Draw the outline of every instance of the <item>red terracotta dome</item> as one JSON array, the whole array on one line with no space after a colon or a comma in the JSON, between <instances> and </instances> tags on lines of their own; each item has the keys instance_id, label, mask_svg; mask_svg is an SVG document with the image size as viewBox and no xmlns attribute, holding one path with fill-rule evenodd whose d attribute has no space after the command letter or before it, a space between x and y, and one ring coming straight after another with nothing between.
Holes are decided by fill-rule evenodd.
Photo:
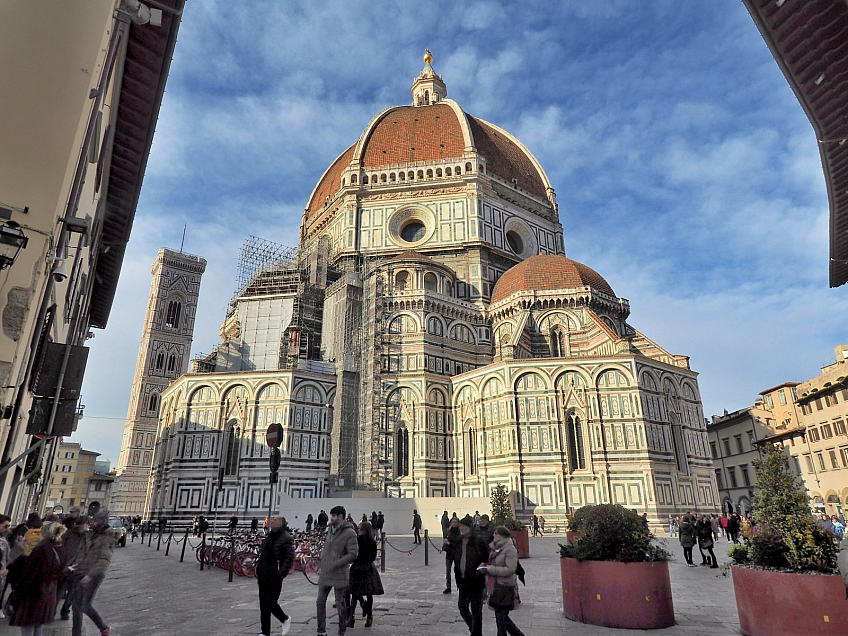
<instances>
[{"instance_id":1,"label":"red terracotta dome","mask_svg":"<svg viewBox=\"0 0 848 636\"><path fill-rule=\"evenodd\" d=\"M564 256L540 254L525 260L506 271L498 280L492 292L491 303L493 304L519 291L536 290L541 291L589 287L613 297L617 297L612 288L599 273L587 266Z\"/></svg>"}]
</instances>

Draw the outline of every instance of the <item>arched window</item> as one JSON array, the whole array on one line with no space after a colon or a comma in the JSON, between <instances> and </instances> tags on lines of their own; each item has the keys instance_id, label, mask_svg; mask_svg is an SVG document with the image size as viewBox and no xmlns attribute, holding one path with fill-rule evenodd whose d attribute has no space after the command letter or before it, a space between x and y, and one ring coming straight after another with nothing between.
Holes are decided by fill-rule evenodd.
<instances>
[{"instance_id":1,"label":"arched window","mask_svg":"<svg viewBox=\"0 0 848 636\"><path fill-rule=\"evenodd\" d=\"M238 471L239 457L239 428L235 422L231 422L228 426L226 434L226 447L224 471L224 475L236 475Z\"/></svg>"},{"instance_id":2,"label":"arched window","mask_svg":"<svg viewBox=\"0 0 848 636\"><path fill-rule=\"evenodd\" d=\"M169 357L168 359L168 363L167 368L168 372L174 372L176 368L176 359L175 354L172 353Z\"/></svg>"},{"instance_id":3,"label":"arched window","mask_svg":"<svg viewBox=\"0 0 848 636\"><path fill-rule=\"evenodd\" d=\"M436 171L436 176L440 178L443 176L443 173L441 168L437 168Z\"/></svg>"},{"instance_id":4,"label":"arched window","mask_svg":"<svg viewBox=\"0 0 848 636\"><path fill-rule=\"evenodd\" d=\"M430 95L428 90L425 90L424 97L424 103L425 105L429 105L430 101Z\"/></svg>"},{"instance_id":5,"label":"arched window","mask_svg":"<svg viewBox=\"0 0 848 636\"><path fill-rule=\"evenodd\" d=\"M418 170L417 173L417 178L419 179L423 179L424 177L424 171L422 170Z\"/></svg>"},{"instance_id":6,"label":"arched window","mask_svg":"<svg viewBox=\"0 0 848 636\"><path fill-rule=\"evenodd\" d=\"M433 178L433 173L432 169L428 169L426 173L427 178Z\"/></svg>"},{"instance_id":7,"label":"arched window","mask_svg":"<svg viewBox=\"0 0 848 636\"><path fill-rule=\"evenodd\" d=\"M445 175L449 177L452 176L452 169L449 167L448 166L445 170Z\"/></svg>"},{"instance_id":8,"label":"arched window","mask_svg":"<svg viewBox=\"0 0 848 636\"><path fill-rule=\"evenodd\" d=\"M461 167L460 166L456 166L454 170L456 176L460 176L462 173Z\"/></svg>"},{"instance_id":9,"label":"arched window","mask_svg":"<svg viewBox=\"0 0 848 636\"><path fill-rule=\"evenodd\" d=\"M585 455L584 437L580 419L576 414L572 413L567 416L567 438L570 470L585 470L586 466Z\"/></svg>"},{"instance_id":10,"label":"arched window","mask_svg":"<svg viewBox=\"0 0 848 636\"><path fill-rule=\"evenodd\" d=\"M409 282L409 272L405 271L401 271L396 274L395 281L395 288L401 291L407 289Z\"/></svg>"},{"instance_id":11,"label":"arched window","mask_svg":"<svg viewBox=\"0 0 848 636\"><path fill-rule=\"evenodd\" d=\"M396 477L408 476L409 472L408 458L409 456L409 437L407 428L403 427L396 430L394 465Z\"/></svg>"},{"instance_id":12,"label":"arched window","mask_svg":"<svg viewBox=\"0 0 848 636\"><path fill-rule=\"evenodd\" d=\"M365 184L365 185L369 184L369 178L367 174L363 175L363 184Z\"/></svg>"},{"instance_id":13,"label":"arched window","mask_svg":"<svg viewBox=\"0 0 848 636\"><path fill-rule=\"evenodd\" d=\"M465 164L465 172L467 173L472 171L472 164L469 162Z\"/></svg>"},{"instance_id":14,"label":"arched window","mask_svg":"<svg viewBox=\"0 0 848 636\"><path fill-rule=\"evenodd\" d=\"M165 326L169 328L178 329L180 324L181 311L182 303L177 300L172 300L168 302Z\"/></svg>"},{"instance_id":15,"label":"arched window","mask_svg":"<svg viewBox=\"0 0 848 636\"><path fill-rule=\"evenodd\" d=\"M165 360L163 352L159 352L157 355L156 360L156 370L162 370L164 366L164 360Z\"/></svg>"},{"instance_id":16,"label":"arched window","mask_svg":"<svg viewBox=\"0 0 848 636\"><path fill-rule=\"evenodd\" d=\"M438 291L438 280L435 274L427 272L424 277L424 286L425 290L432 291Z\"/></svg>"},{"instance_id":17,"label":"arched window","mask_svg":"<svg viewBox=\"0 0 848 636\"><path fill-rule=\"evenodd\" d=\"M149 399L148 410L153 413L155 413L159 404L158 400L158 396L156 393L152 393Z\"/></svg>"},{"instance_id":18,"label":"arched window","mask_svg":"<svg viewBox=\"0 0 848 636\"><path fill-rule=\"evenodd\" d=\"M352 184L356 184L357 182L357 176L356 174L352 174L351 177L351 182Z\"/></svg>"},{"instance_id":19,"label":"arched window","mask_svg":"<svg viewBox=\"0 0 848 636\"><path fill-rule=\"evenodd\" d=\"M438 318L434 317L429 317L427 325L427 329L428 333L434 335L439 336L443 336L443 327L441 322Z\"/></svg>"},{"instance_id":20,"label":"arched window","mask_svg":"<svg viewBox=\"0 0 848 636\"><path fill-rule=\"evenodd\" d=\"M555 327L550 332L550 345L551 357L557 358L560 357L566 357L564 336L562 332L559 328Z\"/></svg>"}]
</instances>

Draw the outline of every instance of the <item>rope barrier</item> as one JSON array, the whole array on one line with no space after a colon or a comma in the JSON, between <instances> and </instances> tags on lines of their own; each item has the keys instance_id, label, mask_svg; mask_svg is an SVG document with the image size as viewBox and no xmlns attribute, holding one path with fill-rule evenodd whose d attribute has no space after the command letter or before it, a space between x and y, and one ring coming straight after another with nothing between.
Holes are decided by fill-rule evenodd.
<instances>
[{"instance_id":1,"label":"rope barrier","mask_svg":"<svg viewBox=\"0 0 848 636\"><path fill-rule=\"evenodd\" d=\"M408 556L412 554L419 546L424 544L423 543L414 545L416 546L410 550L405 550L394 547L387 539L385 541L387 545L397 552L407 554Z\"/></svg>"},{"instance_id":2,"label":"rope barrier","mask_svg":"<svg viewBox=\"0 0 848 636\"><path fill-rule=\"evenodd\" d=\"M428 537L428 540L430 544L439 554L443 554L444 550L443 548L439 548L436 544L433 543L432 539Z\"/></svg>"}]
</instances>

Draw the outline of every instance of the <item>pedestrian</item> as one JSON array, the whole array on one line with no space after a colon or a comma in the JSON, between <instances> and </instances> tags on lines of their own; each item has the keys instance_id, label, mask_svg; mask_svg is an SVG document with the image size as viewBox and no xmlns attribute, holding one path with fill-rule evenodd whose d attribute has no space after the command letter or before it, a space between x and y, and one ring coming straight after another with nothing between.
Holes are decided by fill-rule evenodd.
<instances>
[{"instance_id":1,"label":"pedestrian","mask_svg":"<svg viewBox=\"0 0 848 636\"><path fill-rule=\"evenodd\" d=\"M480 518L479 524L474 530L488 547L494 539L495 529L494 525L490 522L488 514L483 514Z\"/></svg>"},{"instance_id":2,"label":"pedestrian","mask_svg":"<svg viewBox=\"0 0 848 636\"><path fill-rule=\"evenodd\" d=\"M61 537L67 529L61 522L47 522L42 529L42 537L27 558L23 570L23 585L19 585L15 591L17 606L9 624L21 627L21 636L42 636L42 626L51 622L55 614L59 584L62 579L65 555ZM109 636L108 627L105 632L100 632L105 636Z\"/></svg>"},{"instance_id":3,"label":"pedestrian","mask_svg":"<svg viewBox=\"0 0 848 636\"><path fill-rule=\"evenodd\" d=\"M279 599L283 581L291 569L294 558L293 542L284 517L272 517L270 524L270 530L260 548L256 566L256 573L259 591L261 636L270 636L270 621L272 613L282 624L282 635L288 634L291 626L291 617L284 612L279 604Z\"/></svg>"},{"instance_id":4,"label":"pedestrian","mask_svg":"<svg viewBox=\"0 0 848 636\"><path fill-rule=\"evenodd\" d=\"M349 585L346 598L348 612L347 627L353 628L355 624L355 613L357 602L361 606L363 615L366 619L364 627L371 627L373 623L373 595L382 595L384 591L380 577L374 562L377 556L377 545L373 537L373 528L370 522L366 521L359 525L357 537L358 553L350 569Z\"/></svg>"},{"instance_id":5,"label":"pedestrian","mask_svg":"<svg viewBox=\"0 0 848 636\"><path fill-rule=\"evenodd\" d=\"M642 521L643 527L645 532L648 533L650 532L650 528L647 513L643 513L642 516Z\"/></svg>"},{"instance_id":6,"label":"pedestrian","mask_svg":"<svg viewBox=\"0 0 848 636\"><path fill-rule=\"evenodd\" d=\"M250 528L251 533L255 535L257 533L258 529L258 518L254 517L253 517L251 521Z\"/></svg>"},{"instance_id":7,"label":"pedestrian","mask_svg":"<svg viewBox=\"0 0 848 636\"><path fill-rule=\"evenodd\" d=\"M721 532L721 528L720 523L718 518L716 514L711 514L709 519L714 537L715 542L718 542Z\"/></svg>"},{"instance_id":8,"label":"pedestrian","mask_svg":"<svg viewBox=\"0 0 848 636\"><path fill-rule=\"evenodd\" d=\"M444 539L447 535L448 531L450 527L450 519L448 516L446 509L440 519L440 522L442 530L442 535Z\"/></svg>"},{"instance_id":9,"label":"pedestrian","mask_svg":"<svg viewBox=\"0 0 848 636\"><path fill-rule=\"evenodd\" d=\"M533 537L537 536L538 530L538 523L536 515L534 514L535 515L531 515L530 520L531 529Z\"/></svg>"},{"instance_id":10,"label":"pedestrian","mask_svg":"<svg viewBox=\"0 0 848 636\"><path fill-rule=\"evenodd\" d=\"M69 531L74 525L76 520L80 515L80 508L75 506L70 509L68 516L67 514L63 520L63 523Z\"/></svg>"},{"instance_id":11,"label":"pedestrian","mask_svg":"<svg viewBox=\"0 0 848 636\"><path fill-rule=\"evenodd\" d=\"M412 528L414 536L414 544L421 544L420 530L422 526L422 522L421 518L416 509L413 509L413 517Z\"/></svg>"},{"instance_id":12,"label":"pedestrian","mask_svg":"<svg viewBox=\"0 0 848 636\"><path fill-rule=\"evenodd\" d=\"M335 506L330 510L329 527L319 561L319 571L318 592L316 601L317 609L317 636L327 636L326 625L326 603L330 590L334 590L336 607L338 611L339 629L338 636L343 636L347 626L347 618L345 593L349 583L349 567L357 557L359 551L356 532L353 524L346 520L346 509L342 506Z\"/></svg>"},{"instance_id":13,"label":"pedestrian","mask_svg":"<svg viewBox=\"0 0 848 636\"><path fill-rule=\"evenodd\" d=\"M452 593L451 586L453 561L453 546L459 542L461 538L459 519L454 515L449 521L449 527L444 537L443 548L445 554L446 566L446 587L443 593L448 594Z\"/></svg>"},{"instance_id":14,"label":"pedestrian","mask_svg":"<svg viewBox=\"0 0 848 636\"><path fill-rule=\"evenodd\" d=\"M382 535L385 522L385 519L382 511L378 511L378 523L376 528L379 535Z\"/></svg>"},{"instance_id":15,"label":"pedestrian","mask_svg":"<svg viewBox=\"0 0 848 636\"><path fill-rule=\"evenodd\" d=\"M741 526L740 518L737 513L732 513L729 518L727 524L727 528L730 539L734 544L739 544L739 539L738 539Z\"/></svg>"},{"instance_id":16,"label":"pedestrian","mask_svg":"<svg viewBox=\"0 0 848 636\"><path fill-rule=\"evenodd\" d=\"M43 522L40 516L35 511L29 514L26 522L28 529L24 540L25 548L24 555L29 556L32 551L41 539L42 526Z\"/></svg>"},{"instance_id":17,"label":"pedestrian","mask_svg":"<svg viewBox=\"0 0 848 636\"><path fill-rule=\"evenodd\" d=\"M372 511L370 520L373 530L375 542L377 540L379 531L378 524L378 516L376 511Z\"/></svg>"},{"instance_id":18,"label":"pedestrian","mask_svg":"<svg viewBox=\"0 0 848 636\"><path fill-rule=\"evenodd\" d=\"M845 526L836 515L832 515L831 520L834 529L834 533L839 540L843 538Z\"/></svg>"},{"instance_id":19,"label":"pedestrian","mask_svg":"<svg viewBox=\"0 0 848 636\"><path fill-rule=\"evenodd\" d=\"M473 516L475 526L479 525L480 515L479 511L475 511L474 518Z\"/></svg>"},{"instance_id":20,"label":"pedestrian","mask_svg":"<svg viewBox=\"0 0 848 636\"><path fill-rule=\"evenodd\" d=\"M546 522L544 516L539 516L539 524L541 533L544 534L545 530L545 524Z\"/></svg>"},{"instance_id":21,"label":"pedestrian","mask_svg":"<svg viewBox=\"0 0 848 636\"><path fill-rule=\"evenodd\" d=\"M518 557L517 550L513 542L510 530L503 526L499 526L494 531L494 538L488 560L488 564L482 567L481 571L488 575L486 584L489 594L489 604L495 612L497 631L497 636L524 636L522 631L518 628L509 616L509 612L513 609L517 587L516 572L518 564Z\"/></svg>"},{"instance_id":22,"label":"pedestrian","mask_svg":"<svg viewBox=\"0 0 848 636\"><path fill-rule=\"evenodd\" d=\"M234 513L230 518L228 524L228 529L230 534L235 534L237 531L238 522L238 518Z\"/></svg>"},{"instance_id":23,"label":"pedestrian","mask_svg":"<svg viewBox=\"0 0 848 636\"><path fill-rule=\"evenodd\" d=\"M200 526L199 515L195 515L193 519L193 536L200 536ZM138 525L133 518L133 526L134 528Z\"/></svg>"},{"instance_id":24,"label":"pedestrian","mask_svg":"<svg viewBox=\"0 0 848 636\"><path fill-rule=\"evenodd\" d=\"M90 519L86 516L79 516L75 518L76 523L63 535L63 544L65 549L66 559L65 564L70 567L65 571L66 577L64 583L65 597L60 612L60 618L67 621L70 617L71 607L73 596L76 591L73 585L75 581L73 574L84 552L80 549L86 545L86 540L90 527Z\"/></svg>"},{"instance_id":25,"label":"pedestrian","mask_svg":"<svg viewBox=\"0 0 848 636\"><path fill-rule=\"evenodd\" d=\"M207 520L204 515L199 515L199 532L201 536L206 533L209 525Z\"/></svg>"},{"instance_id":26,"label":"pedestrian","mask_svg":"<svg viewBox=\"0 0 848 636\"><path fill-rule=\"evenodd\" d=\"M485 587L485 577L483 573L478 571L478 567L488 562L489 549L476 534L472 531L475 525L473 517L466 515L459 523L460 537L456 542L452 542L451 546L456 583L459 595L458 602L458 608L470 631L471 636L482 636L482 614L483 594Z\"/></svg>"},{"instance_id":27,"label":"pedestrian","mask_svg":"<svg viewBox=\"0 0 848 636\"><path fill-rule=\"evenodd\" d=\"M6 567L7 573L5 578L8 585L13 591L16 586L15 575L17 575L18 582L23 580L22 574L24 565L27 557L23 556L25 547L24 540L26 532L30 529L24 524L20 524L13 529L8 535L7 540L10 546L8 560ZM16 602L14 598L14 591L9 596L9 602L14 607ZM6 603L0 602L0 607L6 607Z\"/></svg>"},{"instance_id":28,"label":"pedestrian","mask_svg":"<svg viewBox=\"0 0 848 636\"><path fill-rule=\"evenodd\" d=\"M679 540L684 552L684 557L689 567L696 567L692 559L692 550L697 540L697 533L691 515L687 513L683 517L680 523L679 532Z\"/></svg>"},{"instance_id":29,"label":"pedestrian","mask_svg":"<svg viewBox=\"0 0 848 636\"><path fill-rule=\"evenodd\" d=\"M668 520L668 526L670 537L673 538L676 536L676 529L673 516L669 513Z\"/></svg>"},{"instance_id":30,"label":"pedestrian","mask_svg":"<svg viewBox=\"0 0 848 636\"><path fill-rule=\"evenodd\" d=\"M362 523L366 523L368 522L368 518L366 514L367 513L363 513L361 518L360 521L360 526Z\"/></svg>"},{"instance_id":31,"label":"pedestrian","mask_svg":"<svg viewBox=\"0 0 848 636\"><path fill-rule=\"evenodd\" d=\"M10 562L10 545L8 541L8 537L11 531L11 518L6 515L0 515L0 595L5 594L6 577L8 573L8 566ZM2 596L0 596L0 619L5 618L2 608Z\"/></svg>"},{"instance_id":32,"label":"pedestrian","mask_svg":"<svg viewBox=\"0 0 848 636\"><path fill-rule=\"evenodd\" d=\"M328 521L328 516L322 508L319 513L317 520L317 529L322 531L326 529Z\"/></svg>"},{"instance_id":33,"label":"pedestrian","mask_svg":"<svg viewBox=\"0 0 848 636\"><path fill-rule=\"evenodd\" d=\"M93 599L106 574L115 548L115 541L108 523L108 511L100 510L91 520L91 532L86 534L84 543L78 551L78 561L74 573L72 607L73 611L72 636L82 636L83 615L88 616L95 624L100 632L100 636L110 636L110 629L104 622L92 605Z\"/></svg>"},{"instance_id":34,"label":"pedestrian","mask_svg":"<svg viewBox=\"0 0 848 636\"><path fill-rule=\"evenodd\" d=\"M702 557L702 565L708 565L712 568L718 568L716 557L714 553L713 528L710 519L702 514L696 526L698 537L698 544ZM705 555L703 550L706 550L709 556Z\"/></svg>"},{"instance_id":35,"label":"pedestrian","mask_svg":"<svg viewBox=\"0 0 848 636\"><path fill-rule=\"evenodd\" d=\"M309 534L312 530L312 524L313 526L314 521L313 517L311 513L309 513L305 521L306 531Z\"/></svg>"}]
</instances>

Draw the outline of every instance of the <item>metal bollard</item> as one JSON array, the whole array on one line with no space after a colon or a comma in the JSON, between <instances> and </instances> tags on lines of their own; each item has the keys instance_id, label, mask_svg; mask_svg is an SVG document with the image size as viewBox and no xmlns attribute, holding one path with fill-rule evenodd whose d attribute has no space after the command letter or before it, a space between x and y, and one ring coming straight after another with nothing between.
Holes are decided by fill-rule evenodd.
<instances>
[{"instance_id":1,"label":"metal bollard","mask_svg":"<svg viewBox=\"0 0 848 636\"><path fill-rule=\"evenodd\" d=\"M386 562L386 540L385 533L383 533L381 543L381 572L385 574Z\"/></svg>"},{"instance_id":2,"label":"metal bollard","mask_svg":"<svg viewBox=\"0 0 848 636\"><path fill-rule=\"evenodd\" d=\"M148 547L150 547L152 543L152 537L153 533L149 531L149 527L148 529Z\"/></svg>"},{"instance_id":3,"label":"metal bollard","mask_svg":"<svg viewBox=\"0 0 848 636\"><path fill-rule=\"evenodd\" d=\"M161 550L160 549L162 536L162 534L160 531L157 541L157 551Z\"/></svg>"},{"instance_id":4,"label":"metal bollard","mask_svg":"<svg viewBox=\"0 0 848 636\"><path fill-rule=\"evenodd\" d=\"M169 551L171 543L173 537L173 533L172 531L166 543L165 557L166 555L166 558L169 554Z\"/></svg>"},{"instance_id":5,"label":"metal bollard","mask_svg":"<svg viewBox=\"0 0 848 636\"><path fill-rule=\"evenodd\" d=\"M145 533L144 530L144 526L142 525L140 530L141 532L141 543L143 546Z\"/></svg>"},{"instance_id":6,"label":"metal bollard","mask_svg":"<svg viewBox=\"0 0 848 636\"><path fill-rule=\"evenodd\" d=\"M429 565L429 538L428 531L426 528L424 531L424 565L427 566Z\"/></svg>"},{"instance_id":7,"label":"metal bollard","mask_svg":"<svg viewBox=\"0 0 848 636\"><path fill-rule=\"evenodd\" d=\"M228 582L233 582L233 577L235 556L235 536L231 536L230 541L230 556L229 571Z\"/></svg>"},{"instance_id":8,"label":"metal bollard","mask_svg":"<svg viewBox=\"0 0 848 636\"><path fill-rule=\"evenodd\" d=\"M206 535L205 532L202 536L200 551L200 570L203 571L204 569L204 563L206 556Z\"/></svg>"},{"instance_id":9,"label":"metal bollard","mask_svg":"<svg viewBox=\"0 0 848 636\"><path fill-rule=\"evenodd\" d=\"M183 544L180 558L180 562L183 562L187 544L188 544L189 530L189 528L186 528L186 531Z\"/></svg>"}]
</instances>

